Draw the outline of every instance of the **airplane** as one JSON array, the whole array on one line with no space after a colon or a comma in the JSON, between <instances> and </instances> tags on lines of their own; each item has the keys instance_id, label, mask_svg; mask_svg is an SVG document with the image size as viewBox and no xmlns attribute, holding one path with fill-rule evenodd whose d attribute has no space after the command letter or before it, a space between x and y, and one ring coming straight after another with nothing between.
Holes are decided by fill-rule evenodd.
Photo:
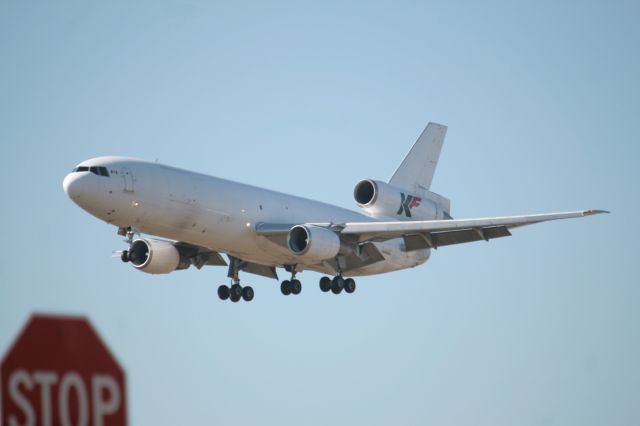
<instances>
[{"instance_id":1,"label":"airplane","mask_svg":"<svg viewBox=\"0 0 640 426\"><path fill-rule=\"evenodd\" d=\"M73 202L92 215L118 228L118 234L126 237L128 248L120 253L121 259L141 271L152 274L164 274L194 266L199 269L206 265L227 266L231 285L219 285L218 295L221 300L250 301L255 297L253 287L240 285L240 271L278 279L277 268L283 268L291 276L280 283L282 295L299 295L303 286L296 276L305 269L325 274L318 282L322 292L353 293L357 287L353 277L379 274L415 267L430 259L431 250L449 245L507 237L514 228L546 221L587 216L609 212L602 210L587 210L529 215L460 219L452 219L450 200L430 190L431 185L447 130L447 125L429 123L388 182L367 178L356 183L353 194L361 212L161 164L124 157L110 156L94 158L81 162L64 178L63 189Z\"/></svg>"}]
</instances>

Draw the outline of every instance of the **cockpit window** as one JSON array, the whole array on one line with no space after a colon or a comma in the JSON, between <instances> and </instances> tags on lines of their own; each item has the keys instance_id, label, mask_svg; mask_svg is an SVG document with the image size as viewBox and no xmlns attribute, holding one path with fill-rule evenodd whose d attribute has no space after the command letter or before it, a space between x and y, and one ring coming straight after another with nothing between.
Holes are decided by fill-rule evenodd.
<instances>
[{"instance_id":1,"label":"cockpit window","mask_svg":"<svg viewBox=\"0 0 640 426\"><path fill-rule=\"evenodd\" d=\"M78 166L72 171L75 172L86 172L88 171L94 174L101 176L109 177L109 173L106 167L98 166L93 166L89 167L85 166Z\"/></svg>"}]
</instances>

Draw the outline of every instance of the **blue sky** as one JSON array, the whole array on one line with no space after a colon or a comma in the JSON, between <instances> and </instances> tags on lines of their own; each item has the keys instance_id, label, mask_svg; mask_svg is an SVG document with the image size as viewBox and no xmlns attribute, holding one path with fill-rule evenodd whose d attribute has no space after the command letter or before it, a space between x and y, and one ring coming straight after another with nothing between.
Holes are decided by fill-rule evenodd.
<instances>
[{"instance_id":1,"label":"blue sky","mask_svg":"<svg viewBox=\"0 0 640 426\"><path fill-rule=\"evenodd\" d=\"M0 176L4 182L3 237L0 259L0 353L5 351L32 311L88 315L128 372L129 417L132 424L281 424L631 425L640 423L640 331L636 217L640 123L639 8L635 2L203 2L30 2L0 1ZM62 177L83 159L112 153L149 159L353 208L352 187L360 178L388 179L429 120L450 126L432 189L450 198L454 218L599 208L611 210L611 215L544 224L514 231L512 238L440 249L422 268L360 279L354 296L321 294L316 273L302 273L303 293L295 298L281 296L276 281L244 274L257 293L252 304L219 302L215 288L226 280L223 267L149 277L110 257L112 250L125 247L115 230L78 209L62 192Z\"/></svg>"}]
</instances>

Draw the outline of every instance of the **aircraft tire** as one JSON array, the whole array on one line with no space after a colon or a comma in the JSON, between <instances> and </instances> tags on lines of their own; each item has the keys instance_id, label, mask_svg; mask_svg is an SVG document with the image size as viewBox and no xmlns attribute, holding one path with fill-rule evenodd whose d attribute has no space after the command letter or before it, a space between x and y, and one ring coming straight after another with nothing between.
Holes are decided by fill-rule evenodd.
<instances>
[{"instance_id":1,"label":"aircraft tire","mask_svg":"<svg viewBox=\"0 0 640 426\"><path fill-rule=\"evenodd\" d=\"M356 288L356 285L355 280L351 279L353 278L349 278L344 281L344 290L348 293L350 294L354 292Z\"/></svg>"},{"instance_id":2,"label":"aircraft tire","mask_svg":"<svg viewBox=\"0 0 640 426\"><path fill-rule=\"evenodd\" d=\"M284 280L281 284L281 290L282 294L286 296L292 293L292 286L290 281L286 280Z\"/></svg>"},{"instance_id":3,"label":"aircraft tire","mask_svg":"<svg viewBox=\"0 0 640 426\"><path fill-rule=\"evenodd\" d=\"M296 279L292 281L291 280L292 294L297 295L301 293L302 287L301 282L298 280Z\"/></svg>"},{"instance_id":4,"label":"aircraft tire","mask_svg":"<svg viewBox=\"0 0 640 426\"><path fill-rule=\"evenodd\" d=\"M230 291L229 287L225 285L222 285L218 287L218 297L222 300L227 300L230 296Z\"/></svg>"},{"instance_id":5,"label":"aircraft tire","mask_svg":"<svg viewBox=\"0 0 640 426\"><path fill-rule=\"evenodd\" d=\"M251 286L247 286L242 289L242 297L244 301L250 302L254 297L254 291L252 287Z\"/></svg>"},{"instance_id":6,"label":"aircraft tire","mask_svg":"<svg viewBox=\"0 0 640 426\"><path fill-rule=\"evenodd\" d=\"M337 276L333 278L331 287L331 291L335 294L340 294L344 287L344 280L341 276Z\"/></svg>"},{"instance_id":7,"label":"aircraft tire","mask_svg":"<svg viewBox=\"0 0 640 426\"><path fill-rule=\"evenodd\" d=\"M319 285L322 292L328 292L331 290L332 284L331 278L324 276L320 279Z\"/></svg>"},{"instance_id":8,"label":"aircraft tire","mask_svg":"<svg viewBox=\"0 0 640 426\"><path fill-rule=\"evenodd\" d=\"M242 287L238 284L234 284L231 286L230 293L230 297L236 298L238 301L242 296Z\"/></svg>"}]
</instances>

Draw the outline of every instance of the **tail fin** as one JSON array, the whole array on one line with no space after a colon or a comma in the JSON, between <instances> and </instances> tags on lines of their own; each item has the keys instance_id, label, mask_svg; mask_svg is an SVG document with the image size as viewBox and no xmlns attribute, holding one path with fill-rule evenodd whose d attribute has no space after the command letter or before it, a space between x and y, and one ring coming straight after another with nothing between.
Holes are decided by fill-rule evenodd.
<instances>
[{"instance_id":1,"label":"tail fin","mask_svg":"<svg viewBox=\"0 0 640 426\"><path fill-rule=\"evenodd\" d=\"M390 184L396 187L417 192L423 192L430 188L437 164L448 126L434 123L429 123L414 145L389 181Z\"/></svg>"}]
</instances>

